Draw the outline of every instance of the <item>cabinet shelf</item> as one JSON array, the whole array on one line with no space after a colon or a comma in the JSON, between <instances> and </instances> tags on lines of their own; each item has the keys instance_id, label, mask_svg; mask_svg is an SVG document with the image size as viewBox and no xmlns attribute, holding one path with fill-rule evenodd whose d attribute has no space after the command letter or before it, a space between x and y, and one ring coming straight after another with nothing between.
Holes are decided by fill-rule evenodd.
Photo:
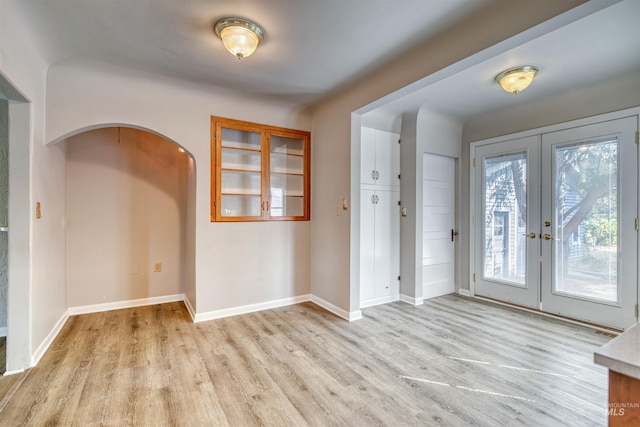
<instances>
[{"instance_id":1,"label":"cabinet shelf","mask_svg":"<svg viewBox=\"0 0 640 427\"><path fill-rule=\"evenodd\" d=\"M283 175L300 176L304 176L304 172L300 171L291 172L287 171L271 170L270 173L273 174Z\"/></svg>"},{"instance_id":2,"label":"cabinet shelf","mask_svg":"<svg viewBox=\"0 0 640 427\"><path fill-rule=\"evenodd\" d=\"M225 145L224 141L221 147L224 150L232 150L245 151L257 153L259 153L262 151L258 148L253 148L241 147L229 145Z\"/></svg>"},{"instance_id":3,"label":"cabinet shelf","mask_svg":"<svg viewBox=\"0 0 640 427\"><path fill-rule=\"evenodd\" d=\"M223 165L221 168L222 171L239 172L248 172L261 173L261 169L259 168L251 168L250 166L236 165L231 166Z\"/></svg>"}]
</instances>

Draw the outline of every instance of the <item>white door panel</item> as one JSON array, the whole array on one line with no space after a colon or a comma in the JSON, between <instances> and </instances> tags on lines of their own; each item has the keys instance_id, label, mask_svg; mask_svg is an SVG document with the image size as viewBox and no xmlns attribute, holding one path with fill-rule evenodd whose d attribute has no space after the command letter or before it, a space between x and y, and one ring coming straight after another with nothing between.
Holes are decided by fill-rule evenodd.
<instances>
[{"instance_id":1,"label":"white door panel","mask_svg":"<svg viewBox=\"0 0 640 427\"><path fill-rule=\"evenodd\" d=\"M368 300L375 297L375 278L374 274L375 252L375 238L374 234L375 224L375 212L373 200L374 190L361 190L361 204L360 227L360 300Z\"/></svg>"},{"instance_id":2,"label":"white door panel","mask_svg":"<svg viewBox=\"0 0 640 427\"><path fill-rule=\"evenodd\" d=\"M542 234L548 234L549 240L542 240L542 310L602 325L623 329L633 325L636 321L638 245L635 224L638 202L638 147L635 143L635 133L637 129L637 117L629 117L542 135L542 169L543 183L542 206L543 218L549 225L543 224Z\"/></svg>"},{"instance_id":3,"label":"white door panel","mask_svg":"<svg viewBox=\"0 0 640 427\"><path fill-rule=\"evenodd\" d=\"M360 180L361 184L367 184L371 185L375 184L375 171L376 167L375 148L375 129L361 127L361 176Z\"/></svg>"},{"instance_id":4,"label":"white door panel","mask_svg":"<svg viewBox=\"0 0 640 427\"><path fill-rule=\"evenodd\" d=\"M476 176L475 201L476 222L475 233L476 255L476 271L475 294L537 309L539 297L539 249L538 238L539 210L532 205L532 201L539 199L539 171L535 166L539 164L539 138L534 136L477 147L475 151L476 164L475 171ZM527 233L532 233L533 238L526 237Z\"/></svg>"},{"instance_id":5,"label":"white door panel","mask_svg":"<svg viewBox=\"0 0 640 427\"><path fill-rule=\"evenodd\" d=\"M455 159L424 153L423 158L423 204L422 208L423 222L423 298L430 298L454 292L454 265L455 243L452 239L452 233L455 223Z\"/></svg>"}]
</instances>

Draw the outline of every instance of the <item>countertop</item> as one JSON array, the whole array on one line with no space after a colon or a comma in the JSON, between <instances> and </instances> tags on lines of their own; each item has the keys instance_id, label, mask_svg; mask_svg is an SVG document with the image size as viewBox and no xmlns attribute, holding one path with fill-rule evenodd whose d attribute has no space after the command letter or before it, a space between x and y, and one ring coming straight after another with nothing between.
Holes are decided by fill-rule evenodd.
<instances>
[{"instance_id":1,"label":"countertop","mask_svg":"<svg viewBox=\"0 0 640 427\"><path fill-rule=\"evenodd\" d=\"M610 370L623 374L636 379L640 381L640 323L638 323L597 350L594 355L594 359L595 363L606 367Z\"/></svg>"}]
</instances>

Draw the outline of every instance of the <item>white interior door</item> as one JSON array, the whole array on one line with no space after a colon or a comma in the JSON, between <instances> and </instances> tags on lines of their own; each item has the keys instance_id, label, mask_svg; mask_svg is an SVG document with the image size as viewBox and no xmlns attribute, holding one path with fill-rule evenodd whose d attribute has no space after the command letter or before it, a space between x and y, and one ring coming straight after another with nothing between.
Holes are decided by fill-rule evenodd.
<instances>
[{"instance_id":1,"label":"white interior door","mask_svg":"<svg viewBox=\"0 0 640 427\"><path fill-rule=\"evenodd\" d=\"M423 153L423 258L422 263L423 275L423 298L430 298L454 292L455 281L455 229L455 159L442 156Z\"/></svg>"},{"instance_id":2,"label":"white interior door","mask_svg":"<svg viewBox=\"0 0 640 427\"><path fill-rule=\"evenodd\" d=\"M476 199L475 213L475 254L475 294L523 306L537 309L539 301L539 196L539 138L535 136L481 146L476 149L475 188Z\"/></svg>"},{"instance_id":3,"label":"white interior door","mask_svg":"<svg viewBox=\"0 0 640 427\"><path fill-rule=\"evenodd\" d=\"M635 143L638 117L630 117L542 135L542 281L541 310L602 325L624 329L636 323L638 247L636 224L638 200L638 147Z\"/></svg>"}]
</instances>

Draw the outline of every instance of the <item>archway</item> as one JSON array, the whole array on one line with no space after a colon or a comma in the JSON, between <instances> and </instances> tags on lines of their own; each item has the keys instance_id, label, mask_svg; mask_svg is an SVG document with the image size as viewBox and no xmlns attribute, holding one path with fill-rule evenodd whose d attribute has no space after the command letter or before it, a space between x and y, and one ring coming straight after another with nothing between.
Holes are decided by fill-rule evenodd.
<instances>
[{"instance_id":1,"label":"archway","mask_svg":"<svg viewBox=\"0 0 640 427\"><path fill-rule=\"evenodd\" d=\"M66 144L66 189L67 288L69 315L178 300L195 291L195 160L187 151L175 142L153 131L132 126L103 125L77 131L58 141Z\"/></svg>"}]
</instances>

